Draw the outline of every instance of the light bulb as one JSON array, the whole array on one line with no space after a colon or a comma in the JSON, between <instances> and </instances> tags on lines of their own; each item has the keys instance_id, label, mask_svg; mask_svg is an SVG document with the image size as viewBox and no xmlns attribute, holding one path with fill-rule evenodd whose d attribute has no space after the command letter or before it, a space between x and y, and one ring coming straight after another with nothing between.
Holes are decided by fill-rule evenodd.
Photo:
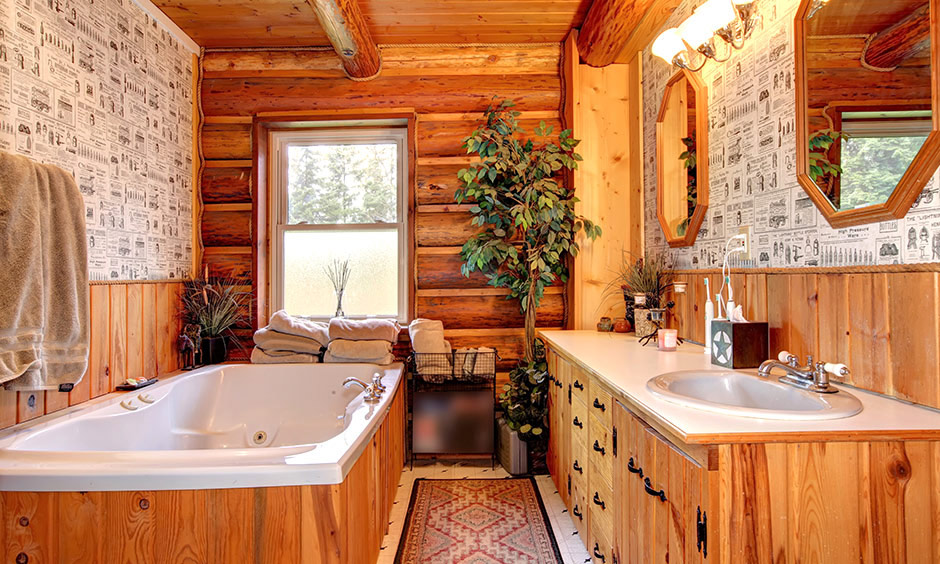
<instances>
[{"instance_id":1,"label":"light bulb","mask_svg":"<svg viewBox=\"0 0 940 564\"><path fill-rule=\"evenodd\" d=\"M652 54L662 59L672 65L676 56L686 50L685 46L677 28L669 28L661 33L654 42L651 48Z\"/></svg>"},{"instance_id":2,"label":"light bulb","mask_svg":"<svg viewBox=\"0 0 940 564\"><path fill-rule=\"evenodd\" d=\"M694 11L698 14L699 22L709 31L714 32L731 24L738 18L731 0L709 0Z\"/></svg>"},{"instance_id":3,"label":"light bulb","mask_svg":"<svg viewBox=\"0 0 940 564\"><path fill-rule=\"evenodd\" d=\"M678 32L682 39L691 47L696 50L710 42L714 34L715 28L709 27L708 23L698 11L696 11L678 27Z\"/></svg>"}]
</instances>

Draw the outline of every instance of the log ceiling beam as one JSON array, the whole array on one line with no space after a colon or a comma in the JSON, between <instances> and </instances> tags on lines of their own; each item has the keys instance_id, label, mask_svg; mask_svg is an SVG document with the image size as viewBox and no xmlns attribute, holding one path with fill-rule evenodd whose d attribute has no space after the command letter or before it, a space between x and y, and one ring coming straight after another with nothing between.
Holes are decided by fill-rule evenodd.
<instances>
[{"instance_id":1,"label":"log ceiling beam","mask_svg":"<svg viewBox=\"0 0 940 564\"><path fill-rule=\"evenodd\" d=\"M306 0L315 12L320 24L343 63L343 67L348 76L355 79L364 79L376 77L381 69L381 57L356 0Z\"/></svg>"},{"instance_id":2,"label":"log ceiling beam","mask_svg":"<svg viewBox=\"0 0 940 564\"><path fill-rule=\"evenodd\" d=\"M929 4L925 3L922 7L917 9L904 19L876 34L869 43L863 54L863 61L869 65L880 68L893 68L898 66L906 60L928 48L930 43L930 21Z\"/></svg>"},{"instance_id":3,"label":"log ceiling beam","mask_svg":"<svg viewBox=\"0 0 940 564\"><path fill-rule=\"evenodd\" d=\"M631 60L636 51L643 49L653 40L660 27L680 2L680 0L594 0L579 33L577 45L583 62L593 67L602 67L617 62L622 62Z\"/></svg>"}]
</instances>

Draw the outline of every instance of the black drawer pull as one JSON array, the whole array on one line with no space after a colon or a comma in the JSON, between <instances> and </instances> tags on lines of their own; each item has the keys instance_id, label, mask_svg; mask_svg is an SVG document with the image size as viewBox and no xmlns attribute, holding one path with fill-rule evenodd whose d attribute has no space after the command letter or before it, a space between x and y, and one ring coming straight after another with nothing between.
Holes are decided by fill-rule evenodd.
<instances>
[{"instance_id":1,"label":"black drawer pull","mask_svg":"<svg viewBox=\"0 0 940 564\"><path fill-rule=\"evenodd\" d=\"M576 389L584 391L584 385L582 384L577 380L575 380L573 384L573 387Z\"/></svg>"},{"instance_id":2,"label":"black drawer pull","mask_svg":"<svg viewBox=\"0 0 940 564\"><path fill-rule=\"evenodd\" d=\"M593 406L603 412L606 410L605 404L600 403L598 398L594 398Z\"/></svg>"},{"instance_id":3,"label":"black drawer pull","mask_svg":"<svg viewBox=\"0 0 940 564\"><path fill-rule=\"evenodd\" d=\"M657 490L659 491L653 489L651 483L650 478L646 477L644 480L644 486L646 493L654 497L658 497L662 502L666 502L666 497L665 493L663 489Z\"/></svg>"},{"instance_id":4,"label":"black drawer pull","mask_svg":"<svg viewBox=\"0 0 940 564\"><path fill-rule=\"evenodd\" d=\"M583 520L583 515L580 511L577 504L576 504L572 510L572 514L580 520Z\"/></svg>"},{"instance_id":5,"label":"black drawer pull","mask_svg":"<svg viewBox=\"0 0 940 564\"><path fill-rule=\"evenodd\" d=\"M564 387L562 383L561 382L556 380L556 382L555 383L558 388L562 388Z\"/></svg>"},{"instance_id":6,"label":"black drawer pull","mask_svg":"<svg viewBox=\"0 0 940 564\"><path fill-rule=\"evenodd\" d=\"M583 429L583 421L582 423L576 415L573 420L573 425L579 428L579 429Z\"/></svg>"},{"instance_id":7,"label":"black drawer pull","mask_svg":"<svg viewBox=\"0 0 940 564\"><path fill-rule=\"evenodd\" d=\"M600 446L598 441L596 440L595 440L593 445L593 449L597 452L598 452L603 456L604 456L606 452L605 448Z\"/></svg>"},{"instance_id":8,"label":"black drawer pull","mask_svg":"<svg viewBox=\"0 0 940 564\"><path fill-rule=\"evenodd\" d=\"M575 460L573 464L573 469L581 474L583 474L583 468L582 468L577 460Z\"/></svg>"},{"instance_id":9,"label":"black drawer pull","mask_svg":"<svg viewBox=\"0 0 940 564\"><path fill-rule=\"evenodd\" d=\"M606 562L605 556L599 551L599 544L595 542L595 545L593 549L593 553L594 557L599 559L602 563Z\"/></svg>"},{"instance_id":10,"label":"black drawer pull","mask_svg":"<svg viewBox=\"0 0 940 564\"><path fill-rule=\"evenodd\" d=\"M643 471L641 467L636 466L633 457L630 457L628 461L627 468L629 472L634 474L638 474L640 478L643 478Z\"/></svg>"},{"instance_id":11,"label":"black drawer pull","mask_svg":"<svg viewBox=\"0 0 940 564\"><path fill-rule=\"evenodd\" d=\"M604 501L602 501L599 497L599 493L595 492L593 499L593 502L604 510L606 509L606 505Z\"/></svg>"}]
</instances>

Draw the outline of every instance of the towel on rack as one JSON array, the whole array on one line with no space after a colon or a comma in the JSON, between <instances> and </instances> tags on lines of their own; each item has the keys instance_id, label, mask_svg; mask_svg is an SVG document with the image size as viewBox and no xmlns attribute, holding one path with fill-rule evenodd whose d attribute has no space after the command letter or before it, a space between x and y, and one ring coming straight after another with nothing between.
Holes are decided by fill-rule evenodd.
<instances>
[{"instance_id":1,"label":"towel on rack","mask_svg":"<svg viewBox=\"0 0 940 564\"><path fill-rule=\"evenodd\" d=\"M279 332L269 328L262 328L255 332L253 338L255 345L262 348L267 351L275 350L284 351L288 351L307 354L319 354L325 345L325 344L313 339Z\"/></svg>"},{"instance_id":2,"label":"towel on rack","mask_svg":"<svg viewBox=\"0 0 940 564\"><path fill-rule=\"evenodd\" d=\"M257 346L253 348L251 355L251 363L256 364L304 363L319 363L320 359L318 355L307 354L290 351L265 350Z\"/></svg>"},{"instance_id":3,"label":"towel on rack","mask_svg":"<svg viewBox=\"0 0 940 564\"><path fill-rule=\"evenodd\" d=\"M329 325L329 336L331 341L340 339L352 341L371 340L382 340L394 343L398 341L400 331L400 327L396 321L385 319L372 319L356 320L341 318L332 318Z\"/></svg>"},{"instance_id":4,"label":"towel on rack","mask_svg":"<svg viewBox=\"0 0 940 564\"><path fill-rule=\"evenodd\" d=\"M314 340L324 345L329 342L330 338L327 323L289 315L285 310L280 310L271 315L268 328L277 332L306 338Z\"/></svg>"},{"instance_id":5,"label":"towel on rack","mask_svg":"<svg viewBox=\"0 0 940 564\"><path fill-rule=\"evenodd\" d=\"M391 343L385 340L351 340L340 339L331 341L324 356L324 362L343 363L358 363L391 364L394 360Z\"/></svg>"},{"instance_id":6,"label":"towel on rack","mask_svg":"<svg viewBox=\"0 0 940 564\"><path fill-rule=\"evenodd\" d=\"M3 260L0 277L0 380L8 390L52 390L67 391L82 378L87 368L89 340L89 296L84 202L73 177L59 167L36 163L24 157L0 151L0 256Z\"/></svg>"}]
</instances>

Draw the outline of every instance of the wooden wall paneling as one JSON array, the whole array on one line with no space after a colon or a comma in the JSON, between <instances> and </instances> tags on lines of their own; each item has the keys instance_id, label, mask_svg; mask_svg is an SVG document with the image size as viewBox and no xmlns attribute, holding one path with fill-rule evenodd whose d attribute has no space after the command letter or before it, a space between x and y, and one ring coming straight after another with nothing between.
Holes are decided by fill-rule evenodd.
<instances>
[{"instance_id":1,"label":"wooden wall paneling","mask_svg":"<svg viewBox=\"0 0 940 564\"><path fill-rule=\"evenodd\" d=\"M101 492L59 492L51 495L56 496L57 520L59 528L56 532L58 557L61 564L82 564L105 561L103 541L106 536L104 517L104 498Z\"/></svg>"},{"instance_id":2,"label":"wooden wall paneling","mask_svg":"<svg viewBox=\"0 0 940 564\"><path fill-rule=\"evenodd\" d=\"M127 291L128 287L124 285L111 285L110 290L110 355L109 359L110 375L110 382L109 391L122 382L127 378L127 363L129 357L127 347L128 325Z\"/></svg>"},{"instance_id":3,"label":"wooden wall paneling","mask_svg":"<svg viewBox=\"0 0 940 564\"><path fill-rule=\"evenodd\" d=\"M91 360L93 353L91 350L91 343L89 343L89 355L88 364L85 373L82 378L68 394L68 405L74 405L86 401L91 398L91 387L92 373ZM91 308L91 300L92 286L89 286L89 321L90 325L94 314ZM0 423L0 429L4 426ZM91 334L91 324L89 330ZM0 407L0 412L2 412L2 407Z\"/></svg>"},{"instance_id":4,"label":"wooden wall paneling","mask_svg":"<svg viewBox=\"0 0 940 564\"><path fill-rule=\"evenodd\" d=\"M940 293L938 289L938 273L909 273L889 278L888 293L890 303L891 357L894 391L898 397L934 407L940 407L940 326Z\"/></svg>"},{"instance_id":5,"label":"wooden wall paneling","mask_svg":"<svg viewBox=\"0 0 940 564\"><path fill-rule=\"evenodd\" d=\"M256 539L254 511L255 503L255 494L253 488L208 490L208 499L209 529L208 535L209 541L208 554L210 563L250 562L255 561L256 549Z\"/></svg>"},{"instance_id":6,"label":"wooden wall paneling","mask_svg":"<svg viewBox=\"0 0 940 564\"><path fill-rule=\"evenodd\" d=\"M208 507L208 490L173 490L171 491L154 491L150 499L154 513L154 527L158 534L155 546L156 562L162 562L184 564L195 564L208 562L208 524L209 520ZM232 527L238 529L240 524L228 523ZM179 523L186 523L186 527L180 527Z\"/></svg>"},{"instance_id":7,"label":"wooden wall paneling","mask_svg":"<svg viewBox=\"0 0 940 564\"><path fill-rule=\"evenodd\" d=\"M345 484L324 486L303 486L301 492L301 525L302 537L300 562L307 564L344 564L343 556L349 528L344 526L344 510L346 503L347 488Z\"/></svg>"},{"instance_id":8,"label":"wooden wall paneling","mask_svg":"<svg viewBox=\"0 0 940 564\"><path fill-rule=\"evenodd\" d=\"M105 285L92 285L91 290L90 353L89 363L90 393L92 398L111 392L110 379L110 287Z\"/></svg>"},{"instance_id":9,"label":"wooden wall paneling","mask_svg":"<svg viewBox=\"0 0 940 564\"><path fill-rule=\"evenodd\" d=\"M8 427L17 424L18 406L18 392L0 389L0 428Z\"/></svg>"},{"instance_id":10,"label":"wooden wall paneling","mask_svg":"<svg viewBox=\"0 0 940 564\"><path fill-rule=\"evenodd\" d=\"M445 247L462 246L468 238L479 232L480 228L470 224L471 216L468 212L450 212L446 213L416 213L415 236L417 247Z\"/></svg>"},{"instance_id":11,"label":"wooden wall paneling","mask_svg":"<svg viewBox=\"0 0 940 564\"><path fill-rule=\"evenodd\" d=\"M848 311L849 353L845 358L849 359L847 364L851 371L849 382L860 387L880 393L892 393L894 387L891 361L889 313L888 275L882 274L853 274L846 276Z\"/></svg>"},{"instance_id":12,"label":"wooden wall paneling","mask_svg":"<svg viewBox=\"0 0 940 564\"><path fill-rule=\"evenodd\" d=\"M157 333L157 358L158 374L164 374L173 370L173 344L175 340L173 333L174 327L174 321L171 316L173 305L171 299L169 283L157 283L156 288L156 311Z\"/></svg>"},{"instance_id":13,"label":"wooden wall paneling","mask_svg":"<svg viewBox=\"0 0 940 564\"><path fill-rule=\"evenodd\" d=\"M435 121L428 119L419 119L417 126L417 142L418 157L433 157L466 155L466 150L462 147L464 138L468 136L476 126L482 115L471 115L466 119L458 121ZM552 135L557 136L562 130L562 125L557 116L553 118L541 118L529 119L524 112L519 118L519 125L524 131L526 136L536 142L543 142L550 138L544 137L538 137L533 133L543 120L547 126L553 127Z\"/></svg>"},{"instance_id":14,"label":"wooden wall paneling","mask_svg":"<svg viewBox=\"0 0 940 564\"><path fill-rule=\"evenodd\" d=\"M3 549L3 562L57 562L55 535L59 524L55 504L55 493L36 493L0 492L0 514L3 520L1 536L4 540Z\"/></svg>"},{"instance_id":15,"label":"wooden wall paneling","mask_svg":"<svg viewBox=\"0 0 940 564\"><path fill-rule=\"evenodd\" d=\"M141 328L141 347L142 376L148 379L157 376L159 370L158 365L158 319L156 307L157 289L155 284L143 284L141 288L142 309Z\"/></svg>"},{"instance_id":16,"label":"wooden wall paneling","mask_svg":"<svg viewBox=\"0 0 940 564\"><path fill-rule=\"evenodd\" d=\"M17 417L17 422L23 422L40 416L45 413L45 393L42 391L28 392L17 392L18 396Z\"/></svg>"},{"instance_id":17,"label":"wooden wall paneling","mask_svg":"<svg viewBox=\"0 0 940 564\"><path fill-rule=\"evenodd\" d=\"M206 247L247 246L252 245L252 230L251 225L252 215L250 211L214 211L206 210L203 215L202 228L203 241Z\"/></svg>"},{"instance_id":18,"label":"wooden wall paneling","mask_svg":"<svg viewBox=\"0 0 940 564\"><path fill-rule=\"evenodd\" d=\"M849 316L849 305L848 276L834 274L821 274L817 276L818 300L818 324L819 338L817 352L819 360L826 362L843 362L847 364L850 357L850 342L851 334ZM864 300L872 294L856 295L857 299ZM843 381L842 377L833 376L834 381Z\"/></svg>"},{"instance_id":19,"label":"wooden wall paneling","mask_svg":"<svg viewBox=\"0 0 940 564\"><path fill-rule=\"evenodd\" d=\"M125 492L113 492L105 498L105 527L109 555L113 561L128 563L133 562L156 562L156 543L164 541L155 537L155 511L153 500L154 492L140 491L127 491Z\"/></svg>"},{"instance_id":20,"label":"wooden wall paneling","mask_svg":"<svg viewBox=\"0 0 940 564\"><path fill-rule=\"evenodd\" d=\"M446 329L461 329L519 327L523 325L524 320L517 300L509 300L503 295L436 296L424 297L419 295L416 300L416 316L442 320ZM560 327L564 320L564 300L562 294L545 294L537 311L537 323L539 327Z\"/></svg>"},{"instance_id":21,"label":"wooden wall paneling","mask_svg":"<svg viewBox=\"0 0 940 564\"><path fill-rule=\"evenodd\" d=\"M287 486L283 487L256 488L255 495L256 548L257 554L263 554L265 562L288 564L295 564L301 551L301 509L300 486Z\"/></svg>"},{"instance_id":22,"label":"wooden wall paneling","mask_svg":"<svg viewBox=\"0 0 940 564\"><path fill-rule=\"evenodd\" d=\"M433 204L452 203L457 189L461 187L461 183L457 176L458 171L467 166L463 164L442 164L436 165L426 164L418 167L417 172L416 201L418 205L427 204Z\"/></svg>"},{"instance_id":23,"label":"wooden wall paneling","mask_svg":"<svg viewBox=\"0 0 940 564\"><path fill-rule=\"evenodd\" d=\"M243 168L206 168L203 172L201 189L203 202L207 204L212 203L238 203L251 201L250 170ZM250 145L250 133L247 139Z\"/></svg>"},{"instance_id":24,"label":"wooden wall paneling","mask_svg":"<svg viewBox=\"0 0 940 564\"><path fill-rule=\"evenodd\" d=\"M767 318L769 329L769 351L773 357L782 350L789 350L790 346L789 336L789 329L791 321L788 316L790 295L788 275L769 275L767 279Z\"/></svg>"},{"instance_id":25,"label":"wooden wall paneling","mask_svg":"<svg viewBox=\"0 0 940 564\"><path fill-rule=\"evenodd\" d=\"M204 124L202 130L202 146L204 158L208 160L242 160L251 158L251 137L250 130L251 124L237 123L239 124ZM231 170L222 169L227 171L230 179Z\"/></svg>"},{"instance_id":26,"label":"wooden wall paneling","mask_svg":"<svg viewBox=\"0 0 940 564\"><path fill-rule=\"evenodd\" d=\"M817 347L818 321L816 275L812 274L795 274L788 275L789 293L789 309L788 314L789 324L789 342L790 352L799 356L801 360L805 362L807 356L812 355L818 359Z\"/></svg>"}]
</instances>

